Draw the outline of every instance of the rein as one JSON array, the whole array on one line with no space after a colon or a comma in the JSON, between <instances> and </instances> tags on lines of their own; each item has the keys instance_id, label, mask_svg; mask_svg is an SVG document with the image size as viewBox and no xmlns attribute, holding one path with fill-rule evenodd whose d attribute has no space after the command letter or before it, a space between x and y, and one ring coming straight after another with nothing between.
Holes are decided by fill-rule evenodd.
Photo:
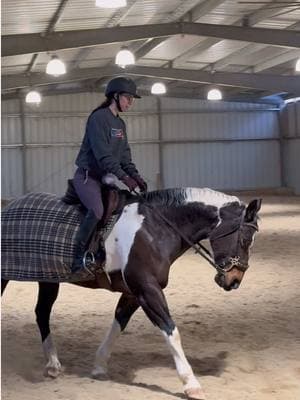
<instances>
[{"instance_id":1,"label":"rein","mask_svg":"<svg viewBox=\"0 0 300 400\"><path fill-rule=\"evenodd\" d=\"M235 267L244 272L248 268L241 265L239 261L239 257L230 258L230 263L229 267L225 269L216 264L213 260L213 258L209 250L204 246L200 242L194 243L184 234L167 218L156 209L149 204L136 190L133 191L140 201L154 212L182 238L189 246L195 250L195 253L200 255L207 260L209 264L213 266L217 271L219 273L223 275L228 272L234 267ZM226 234L218 236L216 239L226 236L236 231L240 228L240 224L237 228ZM244 224L251 226L257 230L257 228L254 224L246 223Z\"/></svg>"}]
</instances>

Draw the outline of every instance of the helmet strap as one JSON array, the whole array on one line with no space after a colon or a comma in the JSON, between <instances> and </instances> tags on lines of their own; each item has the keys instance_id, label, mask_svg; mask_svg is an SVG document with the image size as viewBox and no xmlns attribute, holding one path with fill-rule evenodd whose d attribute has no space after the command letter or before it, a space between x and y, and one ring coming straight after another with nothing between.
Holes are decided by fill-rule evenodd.
<instances>
[{"instance_id":1,"label":"helmet strap","mask_svg":"<svg viewBox=\"0 0 300 400\"><path fill-rule=\"evenodd\" d=\"M114 95L114 99L116 102L117 108L119 112L122 112L121 105L120 107L119 93L115 93Z\"/></svg>"}]
</instances>

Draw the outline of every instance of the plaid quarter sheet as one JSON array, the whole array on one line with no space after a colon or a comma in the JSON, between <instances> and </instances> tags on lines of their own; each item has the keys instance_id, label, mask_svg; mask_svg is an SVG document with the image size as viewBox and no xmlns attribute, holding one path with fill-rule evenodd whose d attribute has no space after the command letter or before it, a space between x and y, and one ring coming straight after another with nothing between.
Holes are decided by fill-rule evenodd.
<instances>
[{"instance_id":1,"label":"plaid quarter sheet","mask_svg":"<svg viewBox=\"0 0 300 400\"><path fill-rule=\"evenodd\" d=\"M75 249L74 239L82 219L82 215L77 207L66 204L53 194L43 193L30 193L10 203L2 212L2 232L1 272L2 278L9 280L30 281L65 282L75 280L87 280L85 279L73 279L70 269L73 260Z\"/></svg>"}]
</instances>

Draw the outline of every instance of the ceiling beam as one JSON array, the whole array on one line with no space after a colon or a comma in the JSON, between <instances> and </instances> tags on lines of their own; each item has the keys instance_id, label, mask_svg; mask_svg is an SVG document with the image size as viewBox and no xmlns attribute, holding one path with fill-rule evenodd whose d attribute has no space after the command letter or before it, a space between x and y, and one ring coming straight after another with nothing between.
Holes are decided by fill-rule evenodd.
<instances>
[{"instance_id":1,"label":"ceiling beam","mask_svg":"<svg viewBox=\"0 0 300 400\"><path fill-rule=\"evenodd\" d=\"M293 60L297 60L295 59L300 58L300 51L294 50L290 50L270 59L261 62L257 64L253 67L253 72L260 72L273 67L287 62ZM300 81L300 76L299 79Z\"/></svg>"},{"instance_id":2,"label":"ceiling beam","mask_svg":"<svg viewBox=\"0 0 300 400\"><path fill-rule=\"evenodd\" d=\"M229 65L238 64L240 64L244 57L255 52L267 47L267 46L260 44L248 44L246 45L240 49L229 54L227 56L220 59L216 62L213 65L213 69L216 70L222 69ZM299 30L300 28L300 23L296 23L288 27L289 30ZM277 56L273 58L273 61L276 62L278 57L280 57L281 56ZM275 63L274 66L276 65Z\"/></svg>"},{"instance_id":3,"label":"ceiling beam","mask_svg":"<svg viewBox=\"0 0 300 400\"><path fill-rule=\"evenodd\" d=\"M196 21L203 16L207 14L224 2L226 0L205 0L181 16L184 20L187 19L191 22L192 21ZM135 56L136 60L143 57L153 49L166 40L165 36L164 38L159 38L151 39L144 44L135 52ZM171 14L168 18L166 22L172 22L176 18L180 17L175 9L175 12Z\"/></svg>"},{"instance_id":4,"label":"ceiling beam","mask_svg":"<svg viewBox=\"0 0 300 400\"><path fill-rule=\"evenodd\" d=\"M242 18L238 18L232 25L237 26L244 26L251 27L259 22L260 22L275 15L279 13L280 9L267 9L263 7L255 11L249 15ZM220 42L220 39L209 38L196 45L184 53L177 57L173 60L174 66L178 66L185 63L185 61L192 57L199 54L214 45ZM288 29L293 29L297 30L299 27L299 23L295 23ZM249 39L245 41L251 42ZM283 9L287 7L282 6ZM276 0L275 1L272 3L276 3Z\"/></svg>"},{"instance_id":5,"label":"ceiling beam","mask_svg":"<svg viewBox=\"0 0 300 400\"><path fill-rule=\"evenodd\" d=\"M289 92L300 96L300 80L298 76L286 76L246 73L235 73L217 72L212 74L204 71L177 69L133 66L126 69L126 74L133 76L142 76L170 80L209 84L217 84L226 86L241 87L262 90L269 90L279 92ZM102 68L91 68L74 70L60 77L53 77L38 73L27 75L22 74L18 75L9 75L3 76L2 83L2 90L10 90L16 88L20 88L34 86L50 85L65 82L79 81L84 79L97 78L124 74L124 70L115 66L109 66Z\"/></svg>"},{"instance_id":6,"label":"ceiling beam","mask_svg":"<svg viewBox=\"0 0 300 400\"><path fill-rule=\"evenodd\" d=\"M267 104L276 105L276 106L283 101L280 99L262 99L260 92L256 94L247 94L245 95L237 93L236 95L229 93L225 91L223 94L223 101L251 102ZM47 87L41 92L43 96L55 96L65 94L77 94L83 92L94 92L103 95L103 90L99 88L92 88L84 85L77 88L59 88L55 90L51 87ZM168 90L167 94L163 97L187 98L198 99L206 99L208 93L200 87L194 90L182 89L179 88ZM13 92L2 94L1 97L2 101L18 98L24 98L26 94L22 91L17 90ZM150 86L139 91L139 94L143 96L154 96L151 93Z\"/></svg>"},{"instance_id":7,"label":"ceiling beam","mask_svg":"<svg viewBox=\"0 0 300 400\"><path fill-rule=\"evenodd\" d=\"M129 41L166 36L170 36L178 34L184 34L213 37L218 38L268 44L279 46L300 48L300 32L294 31L275 29L256 28L226 25L182 22L178 23L142 25L107 28L73 31L62 31L54 32L44 36L40 34L27 34L7 35L2 37L2 56L8 56L51 51L74 48L92 46L111 43Z\"/></svg>"}]
</instances>

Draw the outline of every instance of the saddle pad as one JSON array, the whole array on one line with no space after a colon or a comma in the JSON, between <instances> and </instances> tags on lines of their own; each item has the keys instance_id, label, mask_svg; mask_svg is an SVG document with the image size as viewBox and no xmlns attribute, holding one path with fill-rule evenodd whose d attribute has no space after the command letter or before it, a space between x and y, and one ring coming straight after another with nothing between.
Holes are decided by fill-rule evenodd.
<instances>
[{"instance_id":1,"label":"saddle pad","mask_svg":"<svg viewBox=\"0 0 300 400\"><path fill-rule=\"evenodd\" d=\"M90 280L94 278L89 272L83 272L72 274L70 268L73 261L75 250L74 240L83 216L76 206L66 204L53 194L43 193L31 193L12 202L2 212L2 251L1 255L2 273L2 278L9 280L31 281L64 282ZM114 224L110 222L103 232L107 237ZM97 235L102 234L101 230Z\"/></svg>"}]
</instances>

